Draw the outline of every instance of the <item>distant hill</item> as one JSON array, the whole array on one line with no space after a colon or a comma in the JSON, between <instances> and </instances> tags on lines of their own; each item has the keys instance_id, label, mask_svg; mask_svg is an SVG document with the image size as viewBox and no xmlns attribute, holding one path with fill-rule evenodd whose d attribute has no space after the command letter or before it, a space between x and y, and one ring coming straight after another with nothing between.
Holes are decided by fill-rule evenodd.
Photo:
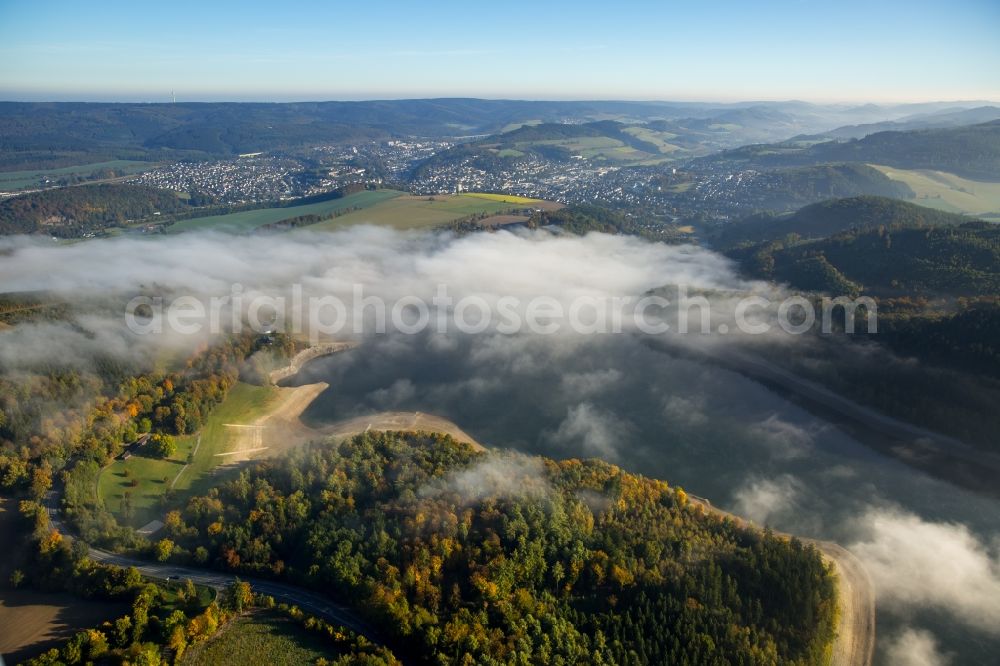
<instances>
[{"instance_id":1,"label":"distant hill","mask_svg":"<svg viewBox=\"0 0 1000 666\"><path fill-rule=\"evenodd\" d=\"M973 125L942 129L878 132L860 139L843 142L832 141L809 145L796 142L745 146L737 149L725 151L708 159L714 162L723 161L750 167L773 167L842 162L855 162L883 164L903 169L931 169L949 172L973 179L993 181L1000 181L1000 120Z\"/></svg>"},{"instance_id":2,"label":"distant hill","mask_svg":"<svg viewBox=\"0 0 1000 666\"><path fill-rule=\"evenodd\" d=\"M832 130L809 136L795 137L795 139L835 139L840 140L861 138L878 132L891 131L903 131L919 129L945 128L984 123L1000 119L1000 106L982 106L969 109L947 109L931 113L922 113L896 120L844 126Z\"/></svg>"},{"instance_id":3,"label":"distant hill","mask_svg":"<svg viewBox=\"0 0 1000 666\"><path fill-rule=\"evenodd\" d=\"M876 229L881 226L896 228L959 225L969 222L971 218L893 199L875 196L861 196L849 198L834 199L805 206L793 214L777 216L773 215L755 215L730 224L721 230L713 240L716 247L731 248L744 244L751 244L784 239L792 235L802 240L817 239L849 231Z\"/></svg>"},{"instance_id":4,"label":"distant hill","mask_svg":"<svg viewBox=\"0 0 1000 666\"><path fill-rule=\"evenodd\" d=\"M0 235L41 233L62 238L79 237L88 233L97 233L109 228L123 225L126 221L147 218L156 212L167 213L182 211L189 207L188 201L180 197L176 192L143 186L120 184L99 184L52 189L10 198L0 202Z\"/></svg>"},{"instance_id":5,"label":"distant hill","mask_svg":"<svg viewBox=\"0 0 1000 666\"><path fill-rule=\"evenodd\" d=\"M353 142L396 137L463 137L497 134L509 126L527 123L578 123L613 118L629 124L676 118L707 118L729 112L738 113L748 105L661 102L595 101L536 101L449 98L434 99L339 102L126 104L96 103L40 103L0 102L0 170L51 168L119 158L161 160L231 155L246 152L279 150L323 142ZM816 119L824 109L803 104L765 103L754 108L784 109L812 120L796 124L798 131L818 128ZM775 140L781 136L769 135L765 140Z\"/></svg>"},{"instance_id":6,"label":"distant hill","mask_svg":"<svg viewBox=\"0 0 1000 666\"><path fill-rule=\"evenodd\" d=\"M577 159L623 165L647 164L667 160L677 160L710 153L723 148L741 145L753 140L787 136L802 124L792 116L774 109L753 107L727 111L706 117L655 120L644 123L631 123L609 120L586 122L533 123L456 146L433 156L416 170L417 178L434 168L464 163L486 170L516 165L519 159L535 157L558 161Z\"/></svg>"},{"instance_id":7,"label":"distant hill","mask_svg":"<svg viewBox=\"0 0 1000 666\"><path fill-rule=\"evenodd\" d=\"M118 159L169 160L227 156L245 152L285 150L318 143L346 143L402 137L469 137L495 135L513 127L537 124L581 124L612 120L634 128L639 141L648 141L647 134L657 135L652 142L664 153L662 143L669 143L696 155L747 144L774 142L796 135L815 134L834 127L961 111L975 103L846 107L816 105L798 101L729 103L606 101L539 101L444 98L437 99L271 103L48 103L0 102L0 171L54 168Z\"/></svg>"},{"instance_id":8,"label":"distant hill","mask_svg":"<svg viewBox=\"0 0 1000 666\"><path fill-rule=\"evenodd\" d=\"M676 146L662 144L654 131L635 132L636 127L645 130L645 126L634 126L612 121L599 121L587 123L544 123L521 126L513 130L455 146L432 156L415 170L414 176L418 178L435 169L463 163L485 170L516 166L519 161L533 158L560 161L567 161L576 158L615 163L631 163L663 158L672 151L685 151Z\"/></svg>"},{"instance_id":9,"label":"distant hill","mask_svg":"<svg viewBox=\"0 0 1000 666\"><path fill-rule=\"evenodd\" d=\"M903 295L933 297L943 296L962 297L1000 294L1000 227L986 222L969 222L959 226L921 228L909 227L883 228L839 235L816 242L795 244L773 250L773 277L802 288L835 294L861 292L883 296Z\"/></svg>"},{"instance_id":10,"label":"distant hill","mask_svg":"<svg viewBox=\"0 0 1000 666\"><path fill-rule=\"evenodd\" d=\"M912 199L916 195L909 185L892 179L875 168L863 164L849 163L786 168L769 170L760 177L743 179L746 184L738 193L739 201L749 210L784 212L797 209L809 204L830 199L869 195L901 199Z\"/></svg>"},{"instance_id":11,"label":"distant hill","mask_svg":"<svg viewBox=\"0 0 1000 666\"><path fill-rule=\"evenodd\" d=\"M1000 226L903 202L873 197L859 197L825 202L805 207L793 215L776 218L756 217L736 226L725 242L729 247L728 254L739 261L747 271L758 277L787 282L800 289L827 292L836 295L866 293L882 296L979 296L1000 294Z\"/></svg>"}]
</instances>

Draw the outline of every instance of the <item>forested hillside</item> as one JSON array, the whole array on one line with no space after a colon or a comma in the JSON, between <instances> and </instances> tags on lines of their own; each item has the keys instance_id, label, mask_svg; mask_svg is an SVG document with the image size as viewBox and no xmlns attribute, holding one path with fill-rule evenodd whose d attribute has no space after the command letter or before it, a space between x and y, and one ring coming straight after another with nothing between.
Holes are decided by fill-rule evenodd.
<instances>
[{"instance_id":1,"label":"forested hillside","mask_svg":"<svg viewBox=\"0 0 1000 666\"><path fill-rule=\"evenodd\" d=\"M42 233L62 238L79 237L88 233L97 233L112 227L123 226L127 221L147 218L157 212L166 214L189 209L190 200L181 198L176 192L138 185L116 184L100 184L52 189L9 198L0 202L0 234L25 234Z\"/></svg>"},{"instance_id":2,"label":"forested hillside","mask_svg":"<svg viewBox=\"0 0 1000 666\"><path fill-rule=\"evenodd\" d=\"M793 210L811 203L829 199L855 197L866 195L909 200L915 196L913 190L906 184L892 180L878 170L863 164L832 164L804 167L798 167L769 171L763 183L756 187L752 185L740 194L745 205L754 205L758 210L784 211Z\"/></svg>"},{"instance_id":3,"label":"forested hillside","mask_svg":"<svg viewBox=\"0 0 1000 666\"><path fill-rule=\"evenodd\" d=\"M884 197L870 196L861 196L824 201L806 206L791 215L775 215L767 214L755 215L732 223L719 230L712 239L714 245L723 249L736 247L740 245L787 239L791 236L795 240L817 239L848 231L862 231L886 227L896 228L959 225L969 222L970 218Z\"/></svg>"},{"instance_id":4,"label":"forested hillside","mask_svg":"<svg viewBox=\"0 0 1000 666\"><path fill-rule=\"evenodd\" d=\"M175 558L301 582L351 600L416 663L507 664L511 663L700 664L760 663L821 664L832 639L836 604L833 578L813 547L740 527L690 504L683 491L599 461L561 461L479 452L446 436L368 432L342 444L318 443L295 450L289 457L259 463L225 485L168 516L167 527Z\"/></svg>"},{"instance_id":5,"label":"forested hillside","mask_svg":"<svg viewBox=\"0 0 1000 666\"><path fill-rule=\"evenodd\" d=\"M712 161L726 161L753 167L770 167L843 162L857 162L883 164L905 169L930 169L950 172L973 180L1000 181L1000 120L985 123L951 128L877 132L860 139L845 141L831 141L805 146L799 143L759 144L728 150L708 159Z\"/></svg>"},{"instance_id":6,"label":"forested hillside","mask_svg":"<svg viewBox=\"0 0 1000 666\"><path fill-rule=\"evenodd\" d=\"M904 215L843 217L841 227L851 220L858 221L847 230L814 240L801 240L795 232L789 231L782 240L769 240L732 249L729 254L741 262L746 270L758 277L786 282L801 289L826 292L836 295L865 293L882 297L901 296L934 298L943 296L958 297L976 297L1000 294L1000 226L981 221L963 221L963 217L930 211L938 224L930 225L923 213L895 206L891 209ZM779 228L801 228L819 236L818 230L836 223L836 210L858 210L857 206L844 207L844 201L818 205L819 215L800 216L806 209L792 217L812 222L809 226L796 227L782 223ZM866 205L861 212L873 212Z\"/></svg>"}]
</instances>

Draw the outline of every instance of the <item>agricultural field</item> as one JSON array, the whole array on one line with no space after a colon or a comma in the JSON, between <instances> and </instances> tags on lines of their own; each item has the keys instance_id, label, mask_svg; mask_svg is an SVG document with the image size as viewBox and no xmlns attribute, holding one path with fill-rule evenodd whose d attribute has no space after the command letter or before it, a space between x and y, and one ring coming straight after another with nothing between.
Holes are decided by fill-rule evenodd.
<instances>
[{"instance_id":1,"label":"agricultural field","mask_svg":"<svg viewBox=\"0 0 1000 666\"><path fill-rule=\"evenodd\" d=\"M656 132L643 128L625 128L632 135L649 141L657 146L659 153L640 150L628 145L622 140L607 136L589 136L570 138L550 139L518 142L514 144L514 149L525 150L539 146L555 146L590 160L604 160L617 163L632 164L654 164L670 159L670 153L681 149L661 139Z\"/></svg>"},{"instance_id":2,"label":"agricultural field","mask_svg":"<svg viewBox=\"0 0 1000 666\"><path fill-rule=\"evenodd\" d=\"M496 153L498 157L505 158L515 158L524 156L524 152L514 149L509 148L505 148L497 151Z\"/></svg>"},{"instance_id":3,"label":"agricultural field","mask_svg":"<svg viewBox=\"0 0 1000 666\"><path fill-rule=\"evenodd\" d=\"M539 119L533 119L522 122L511 123L503 127L500 131L501 134L513 131L522 127L527 126L536 126L542 124L542 121Z\"/></svg>"},{"instance_id":4,"label":"agricultural field","mask_svg":"<svg viewBox=\"0 0 1000 666\"><path fill-rule=\"evenodd\" d=\"M947 172L924 170L906 170L872 164L871 166L892 179L909 185L917 195L913 203L950 212L989 216L984 214L992 213L994 219L1000 215L1000 183L968 180Z\"/></svg>"},{"instance_id":5,"label":"agricultural field","mask_svg":"<svg viewBox=\"0 0 1000 666\"><path fill-rule=\"evenodd\" d=\"M183 494L193 491L203 491L211 479L209 474L216 466L227 461L220 453L227 451L230 443L238 434L235 430L225 427L225 423L250 423L269 408L278 395L274 387L257 386L239 382L231 389L224 402L215 409L199 433L176 438L177 451L170 459L157 459L138 453L125 460L116 460L102 471L98 480L98 498L120 521L139 527L163 516L163 498L168 490ZM132 517L126 521L123 510L123 497L125 492L130 492ZM189 454L193 454L189 465Z\"/></svg>"},{"instance_id":6,"label":"agricultural field","mask_svg":"<svg viewBox=\"0 0 1000 666\"><path fill-rule=\"evenodd\" d=\"M634 153L643 157L648 156L628 147L621 141L613 138L601 136L581 137L565 139L554 139L515 143L516 148L528 147L541 145L556 146L589 159L606 159L616 161L627 160L626 153Z\"/></svg>"},{"instance_id":7,"label":"agricultural field","mask_svg":"<svg viewBox=\"0 0 1000 666\"><path fill-rule=\"evenodd\" d=\"M460 195L466 197L470 197L511 204L516 205L533 205L546 204L550 203L543 200L515 195L492 193L469 192Z\"/></svg>"},{"instance_id":8,"label":"agricultural field","mask_svg":"<svg viewBox=\"0 0 1000 666\"><path fill-rule=\"evenodd\" d=\"M314 664L319 659L331 659L337 656L319 636L308 632L290 619L271 612L258 611L238 618L225 627L218 635L186 652L180 663L186 665L260 664L285 665Z\"/></svg>"},{"instance_id":9,"label":"agricultural field","mask_svg":"<svg viewBox=\"0 0 1000 666\"><path fill-rule=\"evenodd\" d=\"M363 209L371 207L403 195L403 193L395 190L379 190L358 192L338 199L297 206L258 209L227 214L194 218L177 222L168 228L168 232L175 233L197 230L210 230L232 232L246 232L267 224L275 223L305 215L327 215L357 207ZM311 228L322 226L323 222ZM344 216L349 216L354 213L349 213ZM340 220L330 220L335 223Z\"/></svg>"},{"instance_id":10,"label":"agricultural field","mask_svg":"<svg viewBox=\"0 0 1000 666\"><path fill-rule=\"evenodd\" d=\"M138 173L150 168L155 165L149 162L128 160L113 160L76 166L45 170L36 170L0 172L0 191L11 191L41 186L42 179L58 180L70 176L86 177L105 169L121 170L129 174Z\"/></svg>"},{"instance_id":11,"label":"agricultural field","mask_svg":"<svg viewBox=\"0 0 1000 666\"><path fill-rule=\"evenodd\" d=\"M645 127L637 126L623 128L623 131L641 140L657 146L661 153L668 154L682 149L680 147L668 142L670 138L674 138L678 135L667 132L658 132Z\"/></svg>"},{"instance_id":12,"label":"agricultural field","mask_svg":"<svg viewBox=\"0 0 1000 666\"><path fill-rule=\"evenodd\" d=\"M8 547L0 561L0 656L12 665L37 655L69 638L78 631L115 617L128 610L128 605L116 602L85 600L66 593L41 592L30 588L12 589L7 583L15 561L23 555L19 550L9 547L22 541L15 528L15 522L18 518L17 501L0 497L0 543Z\"/></svg>"},{"instance_id":13,"label":"agricultural field","mask_svg":"<svg viewBox=\"0 0 1000 666\"><path fill-rule=\"evenodd\" d=\"M455 195L416 196L406 195L385 200L374 206L307 227L311 230L333 230L357 224L368 224L392 227L398 229L416 229L437 227L475 214L496 214L518 206L534 205L515 201L520 197L504 196L499 201L480 195L459 194Z\"/></svg>"}]
</instances>

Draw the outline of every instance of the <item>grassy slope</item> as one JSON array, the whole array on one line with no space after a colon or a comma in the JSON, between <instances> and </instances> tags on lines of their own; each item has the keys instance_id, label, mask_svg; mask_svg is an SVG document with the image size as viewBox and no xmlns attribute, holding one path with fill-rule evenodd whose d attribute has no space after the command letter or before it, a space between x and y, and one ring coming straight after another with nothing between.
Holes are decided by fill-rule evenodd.
<instances>
[{"instance_id":1,"label":"grassy slope","mask_svg":"<svg viewBox=\"0 0 1000 666\"><path fill-rule=\"evenodd\" d=\"M891 178L909 185L917 195L915 203L949 212L966 213L976 215L992 212L1000 212L1000 183L969 180L947 172L923 170L907 170L873 164L872 166Z\"/></svg>"},{"instance_id":2,"label":"grassy slope","mask_svg":"<svg viewBox=\"0 0 1000 666\"><path fill-rule=\"evenodd\" d=\"M168 230L173 233L195 230L247 231L268 224L308 214L325 215L354 207L368 208L400 196L401 192L393 190L376 190L355 193L339 199L298 206L278 208L268 208L182 220L172 225Z\"/></svg>"},{"instance_id":3,"label":"grassy slope","mask_svg":"<svg viewBox=\"0 0 1000 666\"><path fill-rule=\"evenodd\" d=\"M186 653L180 664L191 665L257 664L286 665L313 664L320 658L330 659L334 655L318 636L309 633L297 626L290 620L271 613L258 612L236 619L215 637Z\"/></svg>"},{"instance_id":4,"label":"grassy slope","mask_svg":"<svg viewBox=\"0 0 1000 666\"><path fill-rule=\"evenodd\" d=\"M198 434L176 438L178 446L173 458L163 460L135 455L124 461L116 460L101 472L98 482L98 496L109 510L121 519L121 502L124 491L131 490L134 515L131 525L140 526L163 515L160 499L176 478L175 492L184 493L191 491L203 492L208 473L224 459L214 455L225 450L232 433L222 425L228 423L246 423L252 421L267 408L276 395L272 387L262 387L239 382L230 392L224 402L214 411ZM188 455L197 445L197 455L191 465L184 469ZM133 489L129 484L134 479L139 480L139 485ZM123 475L127 469L129 476Z\"/></svg>"}]
</instances>

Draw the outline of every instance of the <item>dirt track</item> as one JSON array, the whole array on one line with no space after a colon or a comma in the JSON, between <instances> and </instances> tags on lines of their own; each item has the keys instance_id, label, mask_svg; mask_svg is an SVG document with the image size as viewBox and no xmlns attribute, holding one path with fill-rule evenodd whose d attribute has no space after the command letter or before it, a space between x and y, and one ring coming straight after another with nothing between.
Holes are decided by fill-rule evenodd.
<instances>
[{"instance_id":1,"label":"dirt track","mask_svg":"<svg viewBox=\"0 0 1000 666\"><path fill-rule=\"evenodd\" d=\"M866 666L872 663L875 644L875 606L874 587L863 565L852 553L835 543L818 541L811 541L835 567L838 581L838 597L840 616L831 664L835 666Z\"/></svg>"}]
</instances>

